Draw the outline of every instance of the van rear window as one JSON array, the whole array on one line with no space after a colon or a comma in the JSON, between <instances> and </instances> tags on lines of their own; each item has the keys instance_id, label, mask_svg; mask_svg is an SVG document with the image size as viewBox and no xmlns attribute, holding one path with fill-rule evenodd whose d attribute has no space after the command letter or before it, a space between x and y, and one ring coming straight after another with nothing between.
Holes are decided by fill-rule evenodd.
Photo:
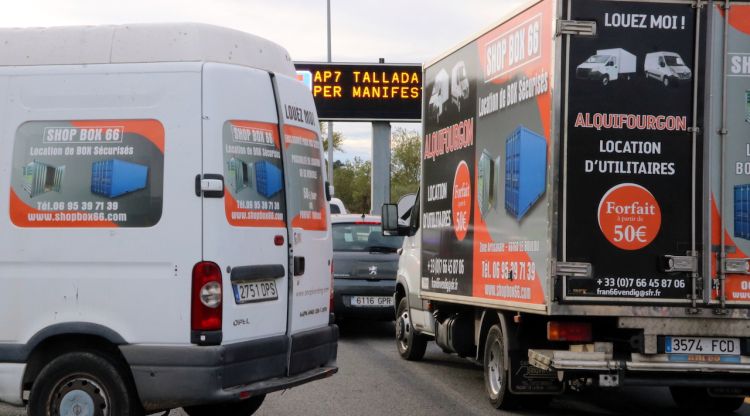
<instances>
[{"instance_id":1,"label":"van rear window","mask_svg":"<svg viewBox=\"0 0 750 416\"><path fill-rule=\"evenodd\" d=\"M227 221L234 226L257 227L285 227L285 201L283 168L278 129L278 124L249 121L234 120L225 122L223 129L224 169L225 187L225 210Z\"/></svg>"},{"instance_id":2,"label":"van rear window","mask_svg":"<svg viewBox=\"0 0 750 416\"><path fill-rule=\"evenodd\" d=\"M30 121L21 125L16 132L11 175L10 210L11 221L18 227L151 227L161 219L163 195L164 129L159 120L142 120L92 120Z\"/></svg>"}]
</instances>

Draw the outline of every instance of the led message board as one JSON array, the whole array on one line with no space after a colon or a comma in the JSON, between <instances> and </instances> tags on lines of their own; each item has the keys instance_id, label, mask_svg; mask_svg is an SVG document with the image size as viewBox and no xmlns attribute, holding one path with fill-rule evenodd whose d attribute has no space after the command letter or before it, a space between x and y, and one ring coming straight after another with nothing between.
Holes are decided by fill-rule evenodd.
<instances>
[{"instance_id":1,"label":"led message board","mask_svg":"<svg viewBox=\"0 0 750 416\"><path fill-rule=\"evenodd\" d=\"M420 121L421 115L422 81L422 65L412 64L306 63L295 63L297 71L297 78L311 89L317 109L319 119L323 121L371 121L375 120L394 121Z\"/></svg>"}]
</instances>

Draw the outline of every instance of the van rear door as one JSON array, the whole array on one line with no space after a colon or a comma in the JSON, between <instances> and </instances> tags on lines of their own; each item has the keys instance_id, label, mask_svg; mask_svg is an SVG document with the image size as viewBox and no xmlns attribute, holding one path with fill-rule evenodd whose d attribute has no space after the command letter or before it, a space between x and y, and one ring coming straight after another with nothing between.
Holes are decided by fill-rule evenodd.
<instances>
[{"instance_id":1,"label":"van rear door","mask_svg":"<svg viewBox=\"0 0 750 416\"><path fill-rule=\"evenodd\" d=\"M203 153L202 180L223 180L224 192L203 192L203 260L217 263L222 273L223 304L222 343L231 343L261 338L279 343L272 349L283 355L281 369L286 358L287 342L288 275L287 270L289 263L287 217L282 155L277 113L271 77L268 72L232 65L207 63L203 67Z\"/></svg>"},{"instance_id":2,"label":"van rear door","mask_svg":"<svg viewBox=\"0 0 750 416\"><path fill-rule=\"evenodd\" d=\"M287 215L291 225L292 252L294 267L291 298L289 331L291 335L328 325L329 321L331 295L332 251L329 212L324 189L325 179L323 154L318 121L313 100L309 89L295 79L278 74L275 79L283 126L282 138L286 171L287 201Z\"/></svg>"}]
</instances>

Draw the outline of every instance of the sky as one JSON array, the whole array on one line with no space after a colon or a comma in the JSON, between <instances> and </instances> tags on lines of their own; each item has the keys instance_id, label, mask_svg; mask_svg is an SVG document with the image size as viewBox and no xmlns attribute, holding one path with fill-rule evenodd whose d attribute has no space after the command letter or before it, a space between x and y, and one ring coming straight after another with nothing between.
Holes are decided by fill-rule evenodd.
<instances>
[{"instance_id":1,"label":"sky","mask_svg":"<svg viewBox=\"0 0 750 416\"><path fill-rule=\"evenodd\" d=\"M218 0L204 1L182 0L25 0L6 3L0 16L0 27L18 27L169 22L195 22L213 24L245 31L271 40L285 47L295 61L327 61L326 0ZM526 1L520 0L331 0L332 58L333 62L377 62L380 57L391 63L425 63L482 31ZM355 157L370 160L370 142L372 131L370 123L346 123L336 122L333 130L341 132L345 138L343 151L334 155L335 160L349 160ZM392 129L401 127L421 132L420 123L392 123Z\"/></svg>"}]
</instances>

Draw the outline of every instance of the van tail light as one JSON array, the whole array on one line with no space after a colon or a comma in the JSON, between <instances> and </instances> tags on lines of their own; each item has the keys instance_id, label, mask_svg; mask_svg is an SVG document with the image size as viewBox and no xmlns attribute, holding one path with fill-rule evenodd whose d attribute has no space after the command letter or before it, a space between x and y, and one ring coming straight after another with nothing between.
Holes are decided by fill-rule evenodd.
<instances>
[{"instance_id":1,"label":"van tail light","mask_svg":"<svg viewBox=\"0 0 750 416\"><path fill-rule=\"evenodd\" d=\"M590 323L572 322L564 322L550 321L547 325L547 337L549 341L587 342L592 341L592 328Z\"/></svg>"},{"instance_id":2,"label":"van tail light","mask_svg":"<svg viewBox=\"0 0 750 416\"><path fill-rule=\"evenodd\" d=\"M222 274L220 268L216 263L203 261L196 264L193 269L192 280L191 321L191 329L194 331L217 331L222 329Z\"/></svg>"}]
</instances>

